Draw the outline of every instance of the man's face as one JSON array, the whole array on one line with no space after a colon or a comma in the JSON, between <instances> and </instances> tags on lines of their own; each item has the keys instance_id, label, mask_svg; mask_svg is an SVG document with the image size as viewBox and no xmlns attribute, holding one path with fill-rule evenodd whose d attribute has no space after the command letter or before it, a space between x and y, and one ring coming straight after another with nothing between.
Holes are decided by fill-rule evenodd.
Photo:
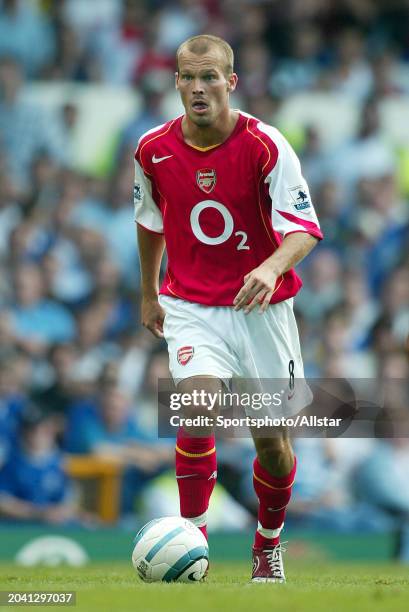
<instances>
[{"instance_id":1,"label":"man's face","mask_svg":"<svg viewBox=\"0 0 409 612\"><path fill-rule=\"evenodd\" d=\"M130 400L120 389L112 389L111 390L105 391L101 401L102 414L105 424L110 428L119 428L125 423L129 415L130 407Z\"/></svg>"},{"instance_id":2,"label":"man's face","mask_svg":"<svg viewBox=\"0 0 409 612\"><path fill-rule=\"evenodd\" d=\"M56 434L55 425L49 418L31 427L25 432L24 439L25 447L32 453L38 455L46 454L54 447Z\"/></svg>"},{"instance_id":3,"label":"man's face","mask_svg":"<svg viewBox=\"0 0 409 612\"><path fill-rule=\"evenodd\" d=\"M237 75L233 73L227 77L225 73L225 61L223 55L217 47L213 47L203 55L197 55L186 50L181 51L179 58L179 70L176 74L176 88L180 93L187 117L196 125L202 127L209 127L213 125L220 115L229 108L229 94L235 89L237 81Z\"/></svg>"}]
</instances>

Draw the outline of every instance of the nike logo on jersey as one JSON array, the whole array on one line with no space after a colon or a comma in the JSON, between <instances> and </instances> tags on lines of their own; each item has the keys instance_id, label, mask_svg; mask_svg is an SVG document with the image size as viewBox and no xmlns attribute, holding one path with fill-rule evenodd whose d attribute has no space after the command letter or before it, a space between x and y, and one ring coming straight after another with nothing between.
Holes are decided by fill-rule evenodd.
<instances>
[{"instance_id":1,"label":"nike logo on jersey","mask_svg":"<svg viewBox=\"0 0 409 612\"><path fill-rule=\"evenodd\" d=\"M216 481L217 477L217 471L215 471L209 476L208 480L215 479Z\"/></svg>"},{"instance_id":2,"label":"nike logo on jersey","mask_svg":"<svg viewBox=\"0 0 409 612\"><path fill-rule=\"evenodd\" d=\"M155 153L152 157L152 162L155 164L159 163L169 158L173 157L173 155L169 155L161 157L156 157Z\"/></svg>"},{"instance_id":3,"label":"nike logo on jersey","mask_svg":"<svg viewBox=\"0 0 409 612\"><path fill-rule=\"evenodd\" d=\"M176 475L176 479L179 479L193 477L198 475L196 474L188 474L186 475Z\"/></svg>"}]
</instances>

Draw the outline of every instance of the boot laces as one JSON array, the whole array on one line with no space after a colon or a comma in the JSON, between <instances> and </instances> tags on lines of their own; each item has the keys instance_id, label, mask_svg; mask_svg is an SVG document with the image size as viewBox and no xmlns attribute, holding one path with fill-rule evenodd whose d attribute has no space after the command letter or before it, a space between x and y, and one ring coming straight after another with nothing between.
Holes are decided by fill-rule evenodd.
<instances>
[{"instance_id":1,"label":"boot laces","mask_svg":"<svg viewBox=\"0 0 409 612\"><path fill-rule=\"evenodd\" d=\"M265 551L267 560L270 568L274 577L282 577L284 573L282 561L282 553L286 552L286 548L282 545L288 542L284 542L276 545L273 549L269 549Z\"/></svg>"}]
</instances>

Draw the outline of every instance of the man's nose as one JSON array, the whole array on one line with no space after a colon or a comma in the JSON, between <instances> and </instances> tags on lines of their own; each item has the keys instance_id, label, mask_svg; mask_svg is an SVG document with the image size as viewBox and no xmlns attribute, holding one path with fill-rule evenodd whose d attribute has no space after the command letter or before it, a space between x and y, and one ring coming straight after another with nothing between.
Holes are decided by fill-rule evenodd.
<instances>
[{"instance_id":1,"label":"man's nose","mask_svg":"<svg viewBox=\"0 0 409 612\"><path fill-rule=\"evenodd\" d=\"M193 92L194 94L198 94L203 93L203 83L200 78L195 78L193 84Z\"/></svg>"}]
</instances>

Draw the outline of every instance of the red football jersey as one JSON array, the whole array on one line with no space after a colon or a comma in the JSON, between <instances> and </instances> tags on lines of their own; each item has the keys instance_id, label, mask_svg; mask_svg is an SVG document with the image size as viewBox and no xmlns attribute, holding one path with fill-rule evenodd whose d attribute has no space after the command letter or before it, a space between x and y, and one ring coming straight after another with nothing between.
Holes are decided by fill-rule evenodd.
<instances>
[{"instance_id":1,"label":"red football jersey","mask_svg":"<svg viewBox=\"0 0 409 612\"><path fill-rule=\"evenodd\" d=\"M285 235L295 232L306 232L321 239L322 235L305 180L302 175L298 158L279 131L240 111L238 120L232 133L222 144L206 150L198 149L187 144L184 140L181 127L181 116L144 134L140 140L135 155L135 186L134 190L135 220L149 231L164 233L168 257L168 266L160 293L207 305L218 306L232 306L234 298L243 284L245 275L264 261L276 250ZM303 283L292 268L278 279L271 303L280 302L295 295Z\"/></svg>"}]
</instances>

